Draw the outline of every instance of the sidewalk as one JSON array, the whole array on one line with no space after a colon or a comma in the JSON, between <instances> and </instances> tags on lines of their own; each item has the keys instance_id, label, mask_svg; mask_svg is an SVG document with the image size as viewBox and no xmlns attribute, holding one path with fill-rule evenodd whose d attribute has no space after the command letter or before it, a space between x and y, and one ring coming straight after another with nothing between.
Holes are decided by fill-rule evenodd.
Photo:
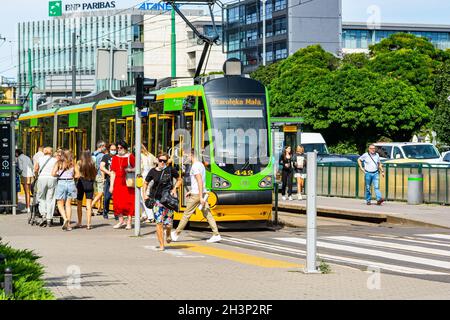
<instances>
[{"instance_id":1,"label":"sidewalk","mask_svg":"<svg viewBox=\"0 0 450 320\"><path fill-rule=\"evenodd\" d=\"M367 206L363 199L354 199L330 197L317 197L317 211L319 216L325 216L341 218L349 218L380 221L381 222L395 223L450 228L450 206L430 205L410 205L400 202L386 202L381 206L374 205L374 201L372 206ZM282 201L280 195L279 202L279 211L283 210L306 213L306 200Z\"/></svg>"},{"instance_id":2,"label":"sidewalk","mask_svg":"<svg viewBox=\"0 0 450 320\"><path fill-rule=\"evenodd\" d=\"M0 215L0 235L5 243L10 243L13 247L31 249L41 256L40 261L46 268L45 280L58 299L117 299L121 300L142 299L187 299L230 299L234 300L261 299L275 300L281 299L450 299L450 284L381 273L378 281L371 273L347 267L331 265L332 274L307 275L301 272L304 260L221 244L207 244L204 240L211 234L205 231L203 239L199 239L199 234L187 230L183 235L182 242L174 244L165 252L155 252L156 239L154 226L146 225L143 229L143 237L135 238L132 231L112 230L113 220L105 221L99 216L93 219L94 230L79 229L69 232L63 232L60 227L42 228L28 226L25 215L11 216Z\"/></svg>"}]
</instances>

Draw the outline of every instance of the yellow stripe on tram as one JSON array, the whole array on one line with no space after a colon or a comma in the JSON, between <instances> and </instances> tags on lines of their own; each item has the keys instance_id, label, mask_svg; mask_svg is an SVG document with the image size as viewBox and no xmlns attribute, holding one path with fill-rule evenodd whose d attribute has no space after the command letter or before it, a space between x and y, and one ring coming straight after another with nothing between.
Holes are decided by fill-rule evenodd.
<instances>
[{"instance_id":1,"label":"yellow stripe on tram","mask_svg":"<svg viewBox=\"0 0 450 320\"><path fill-rule=\"evenodd\" d=\"M239 252L221 249L215 247L205 246L195 244L177 243L174 247L180 246L182 249L202 254L233 261L245 264L268 268L304 268L303 265L280 260L275 260L242 253Z\"/></svg>"}]
</instances>

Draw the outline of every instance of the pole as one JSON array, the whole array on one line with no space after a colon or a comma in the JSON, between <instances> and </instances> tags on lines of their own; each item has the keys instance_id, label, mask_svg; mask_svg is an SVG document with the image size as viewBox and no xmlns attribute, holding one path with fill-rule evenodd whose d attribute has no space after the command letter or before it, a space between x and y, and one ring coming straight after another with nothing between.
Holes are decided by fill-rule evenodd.
<instances>
[{"instance_id":1,"label":"pole","mask_svg":"<svg viewBox=\"0 0 450 320\"><path fill-rule=\"evenodd\" d=\"M141 175L141 130L142 132L141 114L139 108L135 108L135 120L136 124L135 141L135 179L136 185ZM140 208L141 188L136 186L135 189L135 235L136 237L140 236Z\"/></svg>"},{"instance_id":2,"label":"pole","mask_svg":"<svg viewBox=\"0 0 450 320\"><path fill-rule=\"evenodd\" d=\"M268 0L262 0L263 6L263 13L262 17L263 21L262 23L263 27L262 43L263 49L263 66L266 66L266 1Z\"/></svg>"},{"instance_id":3,"label":"pole","mask_svg":"<svg viewBox=\"0 0 450 320\"><path fill-rule=\"evenodd\" d=\"M176 68L176 34L175 15L175 11L173 7L172 6L171 15L171 76L172 78L176 78L176 73L177 75Z\"/></svg>"},{"instance_id":4,"label":"pole","mask_svg":"<svg viewBox=\"0 0 450 320\"><path fill-rule=\"evenodd\" d=\"M274 225L278 225L278 205L279 187L278 183L276 179L277 175L278 162L275 157L275 132L276 128L277 127L273 126L271 127L272 133L272 152L273 172L273 178L274 187L275 209L273 221Z\"/></svg>"},{"instance_id":5,"label":"pole","mask_svg":"<svg viewBox=\"0 0 450 320\"><path fill-rule=\"evenodd\" d=\"M306 273L318 273L316 265L316 260L317 250L316 246L317 228L316 224L317 214L316 200L317 184L317 152L308 152L307 155L307 223L307 266Z\"/></svg>"},{"instance_id":6,"label":"pole","mask_svg":"<svg viewBox=\"0 0 450 320\"><path fill-rule=\"evenodd\" d=\"M34 84L33 84L32 65L32 53L31 49L28 49L28 77L30 86L29 109L31 111L33 111L33 90Z\"/></svg>"},{"instance_id":7,"label":"pole","mask_svg":"<svg viewBox=\"0 0 450 320\"><path fill-rule=\"evenodd\" d=\"M76 98L76 34L74 31L72 34L72 99L75 100Z\"/></svg>"},{"instance_id":8,"label":"pole","mask_svg":"<svg viewBox=\"0 0 450 320\"><path fill-rule=\"evenodd\" d=\"M11 147L10 145L11 151L11 178L12 176L11 183L11 190L12 206L13 204L12 210L12 214L16 216L17 210L17 200L16 179L16 171L15 150L15 143L16 145L15 136L15 122L14 115L11 115L10 127L11 133L11 141L10 139Z\"/></svg>"}]
</instances>

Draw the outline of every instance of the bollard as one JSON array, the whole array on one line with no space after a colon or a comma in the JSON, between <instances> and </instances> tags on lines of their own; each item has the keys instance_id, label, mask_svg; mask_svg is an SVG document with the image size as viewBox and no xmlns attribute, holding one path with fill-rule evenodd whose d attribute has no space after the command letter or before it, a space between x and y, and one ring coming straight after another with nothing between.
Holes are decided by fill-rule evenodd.
<instances>
[{"instance_id":1,"label":"bollard","mask_svg":"<svg viewBox=\"0 0 450 320\"><path fill-rule=\"evenodd\" d=\"M278 225L278 208L279 194L278 196L279 188L278 183L276 180L274 184L275 200L275 210L274 221L274 225Z\"/></svg>"},{"instance_id":2,"label":"bollard","mask_svg":"<svg viewBox=\"0 0 450 320\"><path fill-rule=\"evenodd\" d=\"M307 161L308 165L307 170L307 179L308 177L307 186L307 266L305 272L308 273L319 273L316 266L317 246L316 240L317 236L317 224L316 226L317 214L316 196L317 190L317 152L308 152L307 155Z\"/></svg>"},{"instance_id":3,"label":"bollard","mask_svg":"<svg viewBox=\"0 0 450 320\"><path fill-rule=\"evenodd\" d=\"M408 204L413 205L421 204L424 202L423 185L423 174L410 174L408 177L408 198L407 200Z\"/></svg>"},{"instance_id":4,"label":"bollard","mask_svg":"<svg viewBox=\"0 0 450 320\"><path fill-rule=\"evenodd\" d=\"M12 272L11 268L7 268L5 269L4 280L4 291L6 296L9 296L13 294L13 287Z\"/></svg>"}]
</instances>

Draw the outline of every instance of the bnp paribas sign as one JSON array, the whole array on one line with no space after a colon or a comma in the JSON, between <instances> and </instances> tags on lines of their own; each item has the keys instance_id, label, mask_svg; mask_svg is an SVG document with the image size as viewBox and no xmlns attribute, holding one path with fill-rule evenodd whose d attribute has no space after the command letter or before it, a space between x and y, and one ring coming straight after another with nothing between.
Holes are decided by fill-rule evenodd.
<instances>
[{"instance_id":1,"label":"bnp paribas sign","mask_svg":"<svg viewBox=\"0 0 450 320\"><path fill-rule=\"evenodd\" d=\"M62 16L63 13L68 13L80 11L88 11L106 9L116 9L116 1L97 1L91 2L73 3L68 1L64 1L58 0L60 1L49 1L49 17L55 17Z\"/></svg>"}]
</instances>

